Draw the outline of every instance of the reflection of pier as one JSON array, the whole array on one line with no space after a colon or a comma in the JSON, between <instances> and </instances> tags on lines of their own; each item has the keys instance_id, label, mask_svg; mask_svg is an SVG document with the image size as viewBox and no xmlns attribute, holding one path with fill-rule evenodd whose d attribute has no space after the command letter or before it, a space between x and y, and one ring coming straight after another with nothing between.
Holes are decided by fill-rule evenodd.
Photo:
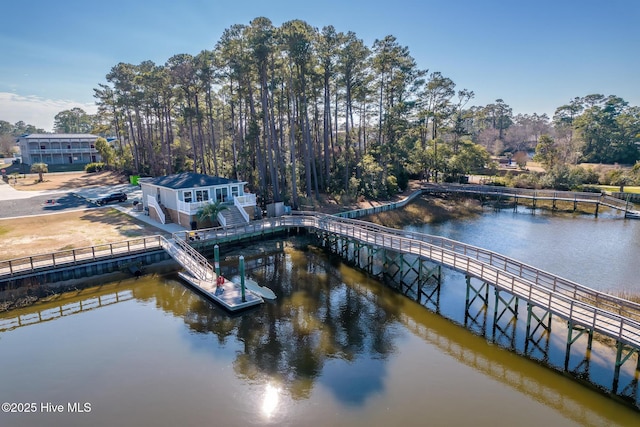
<instances>
[{"instance_id":1,"label":"reflection of pier","mask_svg":"<svg viewBox=\"0 0 640 427\"><path fill-rule=\"evenodd\" d=\"M52 303L43 303L43 307L36 311L18 315L13 317L0 318L0 332L6 332L20 327L32 325L57 319L67 316L84 312L130 300L134 298L132 289L123 289L95 296L83 297L83 299L69 301L51 306Z\"/></svg>"},{"instance_id":2,"label":"reflection of pier","mask_svg":"<svg viewBox=\"0 0 640 427\"><path fill-rule=\"evenodd\" d=\"M556 388L553 381L544 382L529 373L524 365L515 368L512 364L502 363L501 359L492 354L489 346L468 346L462 335L444 334L438 331L437 322L424 325L407 315L402 315L404 322L407 327L458 361L527 395L549 407L553 408L564 415L584 426L596 426L611 425L614 420L607 419L602 414L591 409L575 400L560 387Z\"/></svg>"},{"instance_id":3,"label":"reflection of pier","mask_svg":"<svg viewBox=\"0 0 640 427\"><path fill-rule=\"evenodd\" d=\"M561 386L554 387L557 383L553 381L542 381L529 371L526 362L517 363L517 356L502 358L496 357L495 348L487 344L469 345L474 341L464 334L451 333L451 323L443 317L437 316L429 316L427 324L421 314L417 316L413 314L416 310L410 308L411 304L406 304L398 312L400 321L411 331L456 360L491 378L495 379L530 397L546 406L553 408L564 415L584 426L594 426L615 425L615 419L611 419L602 413L594 410L574 399ZM350 285L361 295L375 302L377 297L365 286L359 285Z\"/></svg>"}]
</instances>

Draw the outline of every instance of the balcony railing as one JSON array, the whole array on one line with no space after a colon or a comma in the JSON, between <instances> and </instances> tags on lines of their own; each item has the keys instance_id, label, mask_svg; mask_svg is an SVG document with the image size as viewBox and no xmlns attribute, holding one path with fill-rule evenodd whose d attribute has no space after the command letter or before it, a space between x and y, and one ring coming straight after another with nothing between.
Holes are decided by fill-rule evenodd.
<instances>
[{"instance_id":1,"label":"balcony railing","mask_svg":"<svg viewBox=\"0 0 640 427\"><path fill-rule=\"evenodd\" d=\"M44 154L65 154L84 153L88 153L97 154L98 152L95 148L85 147L77 147L79 148L63 149L54 148L40 149L30 149L29 153L33 155Z\"/></svg>"},{"instance_id":2,"label":"balcony railing","mask_svg":"<svg viewBox=\"0 0 640 427\"><path fill-rule=\"evenodd\" d=\"M190 202L178 201L178 211L186 213L190 215L196 214L201 207L205 205L214 202L211 200L205 200L207 201L194 202ZM242 196L237 196L232 199L227 200L227 202L232 203L242 209L245 206L256 206L256 194L246 194Z\"/></svg>"},{"instance_id":3,"label":"balcony railing","mask_svg":"<svg viewBox=\"0 0 640 427\"><path fill-rule=\"evenodd\" d=\"M246 194L242 196L236 196L234 199L234 203L235 205L240 207L251 206L255 206L256 204L256 195L251 193L250 194Z\"/></svg>"},{"instance_id":4,"label":"balcony railing","mask_svg":"<svg viewBox=\"0 0 640 427\"><path fill-rule=\"evenodd\" d=\"M201 207L207 204L211 203L211 201L207 200L206 201L194 202L190 202L178 201L178 211L186 213L190 215L196 214Z\"/></svg>"}]
</instances>

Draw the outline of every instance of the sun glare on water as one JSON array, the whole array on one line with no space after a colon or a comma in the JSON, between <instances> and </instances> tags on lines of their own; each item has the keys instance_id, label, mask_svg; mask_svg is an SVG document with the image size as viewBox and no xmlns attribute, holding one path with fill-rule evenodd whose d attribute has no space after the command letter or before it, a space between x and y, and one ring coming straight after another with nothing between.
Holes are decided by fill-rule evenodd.
<instances>
[{"instance_id":1,"label":"sun glare on water","mask_svg":"<svg viewBox=\"0 0 640 427\"><path fill-rule=\"evenodd\" d=\"M262 412L265 417L270 418L275 411L278 405L280 398L279 394L281 390L278 388L270 384L267 384L262 405Z\"/></svg>"}]
</instances>

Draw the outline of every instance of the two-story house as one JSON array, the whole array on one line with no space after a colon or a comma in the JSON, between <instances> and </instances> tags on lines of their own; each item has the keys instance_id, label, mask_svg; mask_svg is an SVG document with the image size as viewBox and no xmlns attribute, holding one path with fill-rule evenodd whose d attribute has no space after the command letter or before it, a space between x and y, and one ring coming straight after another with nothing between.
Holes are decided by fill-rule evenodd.
<instances>
[{"instance_id":1,"label":"two-story house","mask_svg":"<svg viewBox=\"0 0 640 427\"><path fill-rule=\"evenodd\" d=\"M21 153L23 163L29 164L38 163L45 163L49 165L70 164L84 164L101 161L101 157L95 147L95 143L98 137L97 135L87 134L28 134L20 136L17 140Z\"/></svg>"}]
</instances>

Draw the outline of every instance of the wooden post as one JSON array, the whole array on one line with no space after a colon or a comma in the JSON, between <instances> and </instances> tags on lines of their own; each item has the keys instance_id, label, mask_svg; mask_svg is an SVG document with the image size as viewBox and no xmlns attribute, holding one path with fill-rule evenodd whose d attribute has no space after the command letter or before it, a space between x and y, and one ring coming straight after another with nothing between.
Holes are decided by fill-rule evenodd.
<instances>
[{"instance_id":1,"label":"wooden post","mask_svg":"<svg viewBox=\"0 0 640 427\"><path fill-rule=\"evenodd\" d=\"M572 338L573 326L573 322L569 319L568 326L568 333L566 349L564 365L564 370L568 372L568 368L570 356L571 346L574 340Z\"/></svg>"},{"instance_id":2,"label":"wooden post","mask_svg":"<svg viewBox=\"0 0 640 427\"><path fill-rule=\"evenodd\" d=\"M216 277L219 277L220 275L220 271L219 252L219 246L216 244L214 247L214 265Z\"/></svg>"},{"instance_id":3,"label":"wooden post","mask_svg":"<svg viewBox=\"0 0 640 427\"><path fill-rule=\"evenodd\" d=\"M239 264L240 276L241 286L242 302L246 302L245 291L245 271L244 256L240 254L239 260Z\"/></svg>"},{"instance_id":4,"label":"wooden post","mask_svg":"<svg viewBox=\"0 0 640 427\"><path fill-rule=\"evenodd\" d=\"M614 394L618 392L617 391L619 381L620 369L623 362L622 360L622 356L624 344L619 341L616 344L617 349L616 354L616 358L612 390Z\"/></svg>"}]
</instances>

